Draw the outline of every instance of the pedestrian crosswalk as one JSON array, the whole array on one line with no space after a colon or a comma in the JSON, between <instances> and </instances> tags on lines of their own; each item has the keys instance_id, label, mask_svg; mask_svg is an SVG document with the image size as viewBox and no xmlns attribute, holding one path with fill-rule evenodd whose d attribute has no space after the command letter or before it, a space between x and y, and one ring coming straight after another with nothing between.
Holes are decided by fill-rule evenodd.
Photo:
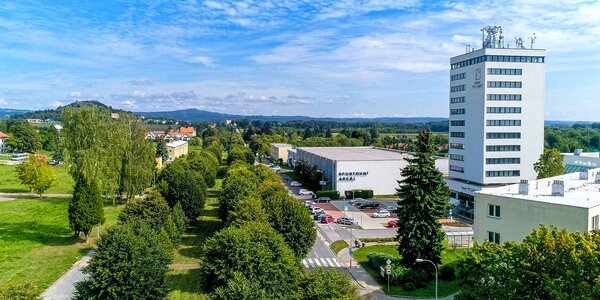
<instances>
[{"instance_id":1,"label":"pedestrian crosswalk","mask_svg":"<svg viewBox=\"0 0 600 300\"><path fill-rule=\"evenodd\" d=\"M307 258L302 260L302 262L305 268L314 268L318 267L329 268L341 268L342 266L337 259L338 258Z\"/></svg>"}]
</instances>

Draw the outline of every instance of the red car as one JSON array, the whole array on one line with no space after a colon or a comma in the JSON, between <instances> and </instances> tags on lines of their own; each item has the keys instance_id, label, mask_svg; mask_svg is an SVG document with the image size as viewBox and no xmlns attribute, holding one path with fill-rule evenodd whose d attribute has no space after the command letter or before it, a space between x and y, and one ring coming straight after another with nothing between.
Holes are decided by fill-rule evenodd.
<instances>
[{"instance_id":1,"label":"red car","mask_svg":"<svg viewBox=\"0 0 600 300\"><path fill-rule=\"evenodd\" d=\"M329 223L334 221L334 218L330 215L325 215L321 216L320 222L323 223Z\"/></svg>"},{"instance_id":2,"label":"red car","mask_svg":"<svg viewBox=\"0 0 600 300\"><path fill-rule=\"evenodd\" d=\"M388 227L398 227L397 220L395 219L390 221L387 224Z\"/></svg>"}]
</instances>

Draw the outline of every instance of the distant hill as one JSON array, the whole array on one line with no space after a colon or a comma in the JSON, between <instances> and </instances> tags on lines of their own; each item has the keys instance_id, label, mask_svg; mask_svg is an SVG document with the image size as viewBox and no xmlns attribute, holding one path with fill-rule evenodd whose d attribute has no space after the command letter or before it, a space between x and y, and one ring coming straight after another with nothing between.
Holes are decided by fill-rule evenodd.
<instances>
[{"instance_id":1,"label":"distant hill","mask_svg":"<svg viewBox=\"0 0 600 300\"><path fill-rule=\"evenodd\" d=\"M216 122L220 122L225 120L240 119L244 119L264 121L274 121L281 122L301 120L303 121L310 120L324 121L345 122L375 122L398 123L423 123L444 121L448 118L436 117L392 117L370 118L338 118L320 117L298 116L279 116L249 115L224 114L195 109L186 109L184 110L153 112L136 112L136 114L149 118L168 118L192 122L199 122L203 121Z\"/></svg>"},{"instance_id":2,"label":"distant hill","mask_svg":"<svg viewBox=\"0 0 600 300\"><path fill-rule=\"evenodd\" d=\"M0 107L0 118L2 118L8 116L12 116L22 114L29 112L28 110L10 109L1 109Z\"/></svg>"},{"instance_id":3,"label":"distant hill","mask_svg":"<svg viewBox=\"0 0 600 300\"><path fill-rule=\"evenodd\" d=\"M58 107L59 108L37 111L30 111L20 114L14 116L15 118L26 119L49 119L58 121L62 120L62 115L65 108L68 107L78 108L88 106L95 106L106 109L110 109L116 112L123 111L121 110L116 110L111 107L104 104L98 101L94 100L84 101L76 101L67 105Z\"/></svg>"}]
</instances>

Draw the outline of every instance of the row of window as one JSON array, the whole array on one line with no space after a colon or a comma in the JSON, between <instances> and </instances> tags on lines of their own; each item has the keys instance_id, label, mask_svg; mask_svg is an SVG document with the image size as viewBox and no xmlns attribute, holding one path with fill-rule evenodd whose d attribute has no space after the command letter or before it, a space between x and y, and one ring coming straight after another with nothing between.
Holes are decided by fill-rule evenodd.
<instances>
[{"instance_id":1,"label":"row of window","mask_svg":"<svg viewBox=\"0 0 600 300\"><path fill-rule=\"evenodd\" d=\"M451 81L459 80L464 79L465 79L465 74L464 72L462 73L451 75Z\"/></svg>"},{"instance_id":2,"label":"row of window","mask_svg":"<svg viewBox=\"0 0 600 300\"><path fill-rule=\"evenodd\" d=\"M464 103L465 101L465 97L463 96L461 97L454 97L450 98L450 103Z\"/></svg>"},{"instance_id":3,"label":"row of window","mask_svg":"<svg viewBox=\"0 0 600 300\"><path fill-rule=\"evenodd\" d=\"M545 57L529 56L513 56L491 55L485 55L478 57L474 58L452 64L451 65L451 69L455 69L464 67L483 62L515 62L538 63L545 63Z\"/></svg>"},{"instance_id":4,"label":"row of window","mask_svg":"<svg viewBox=\"0 0 600 300\"><path fill-rule=\"evenodd\" d=\"M519 151L521 150L521 146L519 145L493 145L491 146L486 146L486 151L489 152L502 152Z\"/></svg>"},{"instance_id":5,"label":"row of window","mask_svg":"<svg viewBox=\"0 0 600 300\"><path fill-rule=\"evenodd\" d=\"M450 143L450 148L455 149L464 149L464 144L460 143Z\"/></svg>"},{"instance_id":6,"label":"row of window","mask_svg":"<svg viewBox=\"0 0 600 300\"><path fill-rule=\"evenodd\" d=\"M490 75L522 75L522 69L516 69L498 68L488 68L487 71L488 71L487 74Z\"/></svg>"},{"instance_id":7,"label":"row of window","mask_svg":"<svg viewBox=\"0 0 600 300\"><path fill-rule=\"evenodd\" d=\"M460 115L465 114L465 109L463 108L459 108L461 109L451 109L450 112L451 115Z\"/></svg>"},{"instance_id":8,"label":"row of window","mask_svg":"<svg viewBox=\"0 0 600 300\"><path fill-rule=\"evenodd\" d=\"M591 219L592 230L596 230L600 229L600 223L599 225L600 219L600 215L595 215L597 216L593 216Z\"/></svg>"},{"instance_id":9,"label":"row of window","mask_svg":"<svg viewBox=\"0 0 600 300\"><path fill-rule=\"evenodd\" d=\"M518 81L488 81L487 83L487 87L490 88L521 88L522 86L522 82Z\"/></svg>"},{"instance_id":10,"label":"row of window","mask_svg":"<svg viewBox=\"0 0 600 300\"><path fill-rule=\"evenodd\" d=\"M489 139L520 139L521 137L521 133L515 132L493 132L489 133L486 133L486 138Z\"/></svg>"},{"instance_id":11,"label":"row of window","mask_svg":"<svg viewBox=\"0 0 600 300\"><path fill-rule=\"evenodd\" d=\"M451 120L450 123L451 126L465 126L465 120Z\"/></svg>"},{"instance_id":12,"label":"row of window","mask_svg":"<svg viewBox=\"0 0 600 300\"><path fill-rule=\"evenodd\" d=\"M500 240L500 234L498 233L492 232L488 232L488 241L500 245L501 241Z\"/></svg>"},{"instance_id":13,"label":"row of window","mask_svg":"<svg viewBox=\"0 0 600 300\"><path fill-rule=\"evenodd\" d=\"M521 113L521 107L487 107L487 113L497 113L502 114L517 113Z\"/></svg>"},{"instance_id":14,"label":"row of window","mask_svg":"<svg viewBox=\"0 0 600 300\"><path fill-rule=\"evenodd\" d=\"M450 135L452 137L460 138L464 138L465 136L465 132L451 132Z\"/></svg>"},{"instance_id":15,"label":"row of window","mask_svg":"<svg viewBox=\"0 0 600 300\"><path fill-rule=\"evenodd\" d=\"M486 164L520 164L520 158L487 158L486 160Z\"/></svg>"},{"instance_id":16,"label":"row of window","mask_svg":"<svg viewBox=\"0 0 600 300\"><path fill-rule=\"evenodd\" d=\"M451 86L451 87L450 91L453 92L464 91L465 89L465 85L458 85L454 86Z\"/></svg>"},{"instance_id":17,"label":"row of window","mask_svg":"<svg viewBox=\"0 0 600 300\"><path fill-rule=\"evenodd\" d=\"M449 168L450 170L455 172L464 173L464 168L460 166L450 165Z\"/></svg>"},{"instance_id":18,"label":"row of window","mask_svg":"<svg viewBox=\"0 0 600 300\"><path fill-rule=\"evenodd\" d=\"M521 126L521 120L487 120L486 122L487 126Z\"/></svg>"},{"instance_id":19,"label":"row of window","mask_svg":"<svg viewBox=\"0 0 600 300\"><path fill-rule=\"evenodd\" d=\"M492 101L521 101L522 99L522 95L520 94L488 94L487 96L487 100Z\"/></svg>"},{"instance_id":20,"label":"row of window","mask_svg":"<svg viewBox=\"0 0 600 300\"><path fill-rule=\"evenodd\" d=\"M449 154L449 159L452 160L460 161L464 161L464 157L463 155L453 154Z\"/></svg>"},{"instance_id":21,"label":"row of window","mask_svg":"<svg viewBox=\"0 0 600 300\"><path fill-rule=\"evenodd\" d=\"M501 170L499 171L486 171L486 177L516 177L520 176L520 171L518 170Z\"/></svg>"},{"instance_id":22,"label":"row of window","mask_svg":"<svg viewBox=\"0 0 600 300\"><path fill-rule=\"evenodd\" d=\"M488 204L488 216L499 218L500 218L500 206L496 205Z\"/></svg>"}]
</instances>

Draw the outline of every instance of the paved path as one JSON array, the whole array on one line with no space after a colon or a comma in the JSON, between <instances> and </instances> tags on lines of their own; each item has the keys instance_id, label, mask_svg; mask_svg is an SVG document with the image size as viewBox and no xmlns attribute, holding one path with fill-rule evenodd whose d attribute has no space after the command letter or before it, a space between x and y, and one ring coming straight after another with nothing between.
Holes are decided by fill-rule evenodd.
<instances>
[{"instance_id":1,"label":"paved path","mask_svg":"<svg viewBox=\"0 0 600 300\"><path fill-rule=\"evenodd\" d=\"M0 202L21 199L38 199L42 200L45 198L68 198L72 197L72 194L43 194L43 198L40 199L38 194L32 193L0 193Z\"/></svg>"},{"instance_id":2,"label":"paved path","mask_svg":"<svg viewBox=\"0 0 600 300\"><path fill-rule=\"evenodd\" d=\"M91 250L83 257L72 266L71 269L64 274L55 282L41 295L42 299L47 300L70 300L73 296L75 292L75 284L86 279L88 276L82 273L82 269L87 266L90 260L95 254L94 250Z\"/></svg>"}]
</instances>

